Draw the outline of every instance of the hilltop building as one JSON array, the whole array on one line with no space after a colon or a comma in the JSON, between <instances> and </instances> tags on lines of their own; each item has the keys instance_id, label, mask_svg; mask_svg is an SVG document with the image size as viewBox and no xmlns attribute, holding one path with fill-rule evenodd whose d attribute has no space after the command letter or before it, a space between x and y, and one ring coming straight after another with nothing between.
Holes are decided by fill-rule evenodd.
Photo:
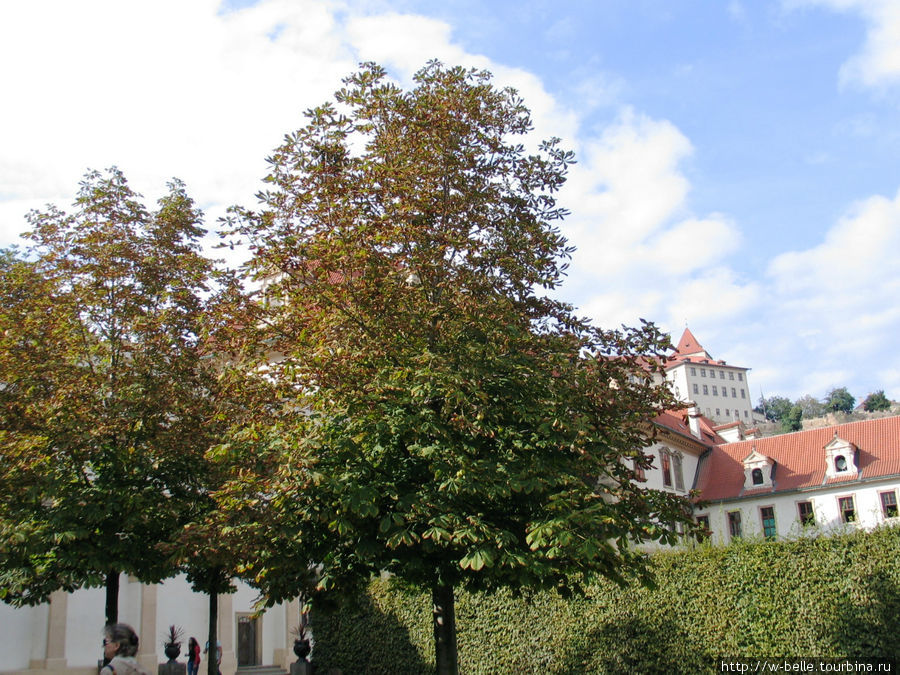
<instances>
[{"instance_id":1,"label":"hilltop building","mask_svg":"<svg viewBox=\"0 0 900 675\"><path fill-rule=\"evenodd\" d=\"M752 402L747 375L749 368L731 365L722 360L716 360L700 344L687 327L674 351L667 359L665 367L666 377L676 397L682 401L695 403L706 418L718 424L723 424L738 421L748 425L753 424Z\"/></svg>"}]
</instances>

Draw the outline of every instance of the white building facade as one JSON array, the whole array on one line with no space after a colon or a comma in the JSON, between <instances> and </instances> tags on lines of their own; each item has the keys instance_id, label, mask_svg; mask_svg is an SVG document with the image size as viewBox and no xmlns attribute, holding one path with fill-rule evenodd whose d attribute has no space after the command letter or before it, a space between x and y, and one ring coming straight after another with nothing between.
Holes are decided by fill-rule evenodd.
<instances>
[{"instance_id":1,"label":"white building facade","mask_svg":"<svg viewBox=\"0 0 900 675\"><path fill-rule=\"evenodd\" d=\"M900 524L900 417L888 417L715 446L698 463L697 485L701 499L709 502L705 507L695 510L695 515L709 530L714 543L726 543L738 537L788 538L815 533L828 533L857 528L871 529L886 524Z\"/></svg>"},{"instance_id":2,"label":"white building facade","mask_svg":"<svg viewBox=\"0 0 900 675\"><path fill-rule=\"evenodd\" d=\"M748 368L731 365L722 360L715 360L699 343L689 329L685 329L676 349L666 360L666 378L676 397L683 402L694 402L700 409L703 415L718 424L739 421L749 425L753 423L751 391L747 377Z\"/></svg>"},{"instance_id":3,"label":"white building facade","mask_svg":"<svg viewBox=\"0 0 900 675\"><path fill-rule=\"evenodd\" d=\"M105 588L53 593L49 603L33 607L15 608L0 602L0 672L33 675L96 675L103 653L102 644L105 602ZM168 661L163 652L163 636L171 624L184 628L184 640L179 661L184 664L188 638L194 636L201 646L205 645L208 633L209 596L193 592L183 576L167 580L160 584L146 585L122 574L119 595L119 620L132 626L140 637L138 659L151 674L157 672L157 665ZM289 632L300 621L300 604L295 601L276 606L257 616L253 613L257 593L245 584L237 583L237 592L218 596L218 634L223 652L221 667L222 675L231 675L241 666L277 666L286 671L296 658L292 652L293 638ZM200 672L204 674L208 656L204 655Z\"/></svg>"}]
</instances>

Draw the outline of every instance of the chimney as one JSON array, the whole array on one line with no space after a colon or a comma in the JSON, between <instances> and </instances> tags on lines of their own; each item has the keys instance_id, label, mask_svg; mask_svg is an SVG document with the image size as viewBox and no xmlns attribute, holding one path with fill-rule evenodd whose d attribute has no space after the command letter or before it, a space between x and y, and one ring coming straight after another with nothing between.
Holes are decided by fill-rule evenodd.
<instances>
[{"instance_id":1,"label":"chimney","mask_svg":"<svg viewBox=\"0 0 900 675\"><path fill-rule=\"evenodd\" d=\"M702 440L700 428L700 413L699 408L695 402L689 402L688 413L688 422L691 433L697 438Z\"/></svg>"}]
</instances>

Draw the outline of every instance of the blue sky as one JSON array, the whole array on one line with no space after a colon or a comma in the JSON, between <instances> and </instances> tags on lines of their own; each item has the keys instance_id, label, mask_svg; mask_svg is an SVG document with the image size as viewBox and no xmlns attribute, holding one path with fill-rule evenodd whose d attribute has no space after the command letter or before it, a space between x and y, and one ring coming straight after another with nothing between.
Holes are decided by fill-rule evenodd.
<instances>
[{"instance_id":1,"label":"blue sky","mask_svg":"<svg viewBox=\"0 0 900 675\"><path fill-rule=\"evenodd\" d=\"M14 243L25 226L24 212L50 202L66 207L86 169L119 165L137 190L154 200L173 175L183 179L212 224L229 203L253 205L268 154L286 133L302 124L301 111L326 100L361 60L378 60L402 84L429 58L490 69L499 83L517 87L533 111L537 137L560 136L580 159L561 198L572 214L563 229L578 249L562 295L604 327L652 319L678 339L686 323L714 357L750 368L752 395L823 396L833 386L847 386L858 399L879 388L900 400L900 268L895 264L900 241L900 0L401 0L152 0L34 0L0 3L0 92L0 246Z\"/></svg>"}]
</instances>

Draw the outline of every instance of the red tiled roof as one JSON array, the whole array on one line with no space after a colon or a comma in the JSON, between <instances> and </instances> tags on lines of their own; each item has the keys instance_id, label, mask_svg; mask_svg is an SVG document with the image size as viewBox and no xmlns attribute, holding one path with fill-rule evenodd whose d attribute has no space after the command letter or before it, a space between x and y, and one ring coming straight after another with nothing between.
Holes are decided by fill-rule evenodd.
<instances>
[{"instance_id":1,"label":"red tiled roof","mask_svg":"<svg viewBox=\"0 0 900 675\"><path fill-rule=\"evenodd\" d=\"M685 363L704 364L723 366L729 365L723 360L714 360L687 327L685 330L677 346L673 352L666 357L666 366L667 370ZM750 369L734 366L728 366L737 370L741 370L745 371Z\"/></svg>"},{"instance_id":2,"label":"red tiled roof","mask_svg":"<svg viewBox=\"0 0 900 675\"><path fill-rule=\"evenodd\" d=\"M684 355L697 353L705 351L691 332L689 328L686 327L676 348L676 353Z\"/></svg>"},{"instance_id":3,"label":"red tiled roof","mask_svg":"<svg viewBox=\"0 0 900 675\"><path fill-rule=\"evenodd\" d=\"M682 411L666 411L661 413L655 418L654 422L660 426L664 427L682 434L691 435L689 426L680 413Z\"/></svg>"},{"instance_id":4,"label":"red tiled roof","mask_svg":"<svg viewBox=\"0 0 900 675\"><path fill-rule=\"evenodd\" d=\"M716 360L709 358L697 356L683 356L676 353L666 357L667 369L673 368L681 364L690 363L704 365L709 365L726 366L735 370L748 371L748 368L727 364L725 360Z\"/></svg>"},{"instance_id":5,"label":"red tiled roof","mask_svg":"<svg viewBox=\"0 0 900 675\"><path fill-rule=\"evenodd\" d=\"M714 430L712 421L703 416L699 416L699 424L701 439L694 436L690 429L688 419L689 409L679 409L681 410L664 411L653 420L657 425L693 439L707 446L726 442Z\"/></svg>"},{"instance_id":6,"label":"red tiled roof","mask_svg":"<svg viewBox=\"0 0 900 675\"><path fill-rule=\"evenodd\" d=\"M744 490L744 473L742 461L755 449L775 462L772 488L764 488L763 492L780 492L849 481L870 479L900 474L900 416L851 423L775 436L718 445L702 460L698 470L697 486L702 500L712 501L734 498L752 493ZM857 447L856 463L860 473L826 480L825 447L836 435Z\"/></svg>"}]
</instances>

